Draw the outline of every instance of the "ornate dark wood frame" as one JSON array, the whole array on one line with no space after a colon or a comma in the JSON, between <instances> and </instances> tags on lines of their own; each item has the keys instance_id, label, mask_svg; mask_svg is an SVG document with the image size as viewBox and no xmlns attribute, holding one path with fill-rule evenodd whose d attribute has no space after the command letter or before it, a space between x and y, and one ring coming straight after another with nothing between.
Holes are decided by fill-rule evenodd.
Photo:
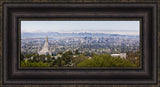
<instances>
[{"instance_id":1,"label":"ornate dark wood frame","mask_svg":"<svg viewBox=\"0 0 160 87\"><path fill-rule=\"evenodd\" d=\"M89 84L93 85L98 84L102 85L109 84L157 84L158 77L157 73L158 65L158 39L157 16L157 3L89 3L85 4L79 3L69 4L57 3L20 3L3 3L3 29L2 33L3 39L3 83L4 85L34 84L50 85L79 84ZM142 20L141 25L142 30L141 31L141 48L142 64L141 68L129 68L125 69L121 68L66 68L68 69L62 68L57 68L53 69L49 68L38 68L26 69L20 68L18 63L20 55L20 40L19 19L23 19L34 18L48 19L53 18L67 19L71 20L77 18L84 19L88 19L92 18L97 19L109 18L116 19L138 18L138 19Z\"/></svg>"}]
</instances>

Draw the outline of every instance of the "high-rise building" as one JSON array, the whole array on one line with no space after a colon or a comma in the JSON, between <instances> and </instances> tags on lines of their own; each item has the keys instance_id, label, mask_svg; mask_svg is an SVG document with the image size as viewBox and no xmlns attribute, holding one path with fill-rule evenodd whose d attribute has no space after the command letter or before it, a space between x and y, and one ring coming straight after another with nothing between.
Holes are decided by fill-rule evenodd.
<instances>
[{"instance_id":1,"label":"high-rise building","mask_svg":"<svg viewBox=\"0 0 160 87\"><path fill-rule=\"evenodd\" d=\"M46 37L46 39L45 43L42 48L43 49L39 51L38 54L41 55L51 55L52 54L50 50L49 50L48 37Z\"/></svg>"}]
</instances>

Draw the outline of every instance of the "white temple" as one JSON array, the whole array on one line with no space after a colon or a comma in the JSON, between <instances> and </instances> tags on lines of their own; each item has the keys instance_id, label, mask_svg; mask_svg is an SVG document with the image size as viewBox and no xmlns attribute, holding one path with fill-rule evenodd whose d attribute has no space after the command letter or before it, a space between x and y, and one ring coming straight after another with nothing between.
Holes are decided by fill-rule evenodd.
<instances>
[{"instance_id":1,"label":"white temple","mask_svg":"<svg viewBox=\"0 0 160 87\"><path fill-rule=\"evenodd\" d=\"M40 55L52 55L51 51L49 51L48 38L47 36L46 39L44 46L43 45L42 50L41 50L37 53Z\"/></svg>"}]
</instances>

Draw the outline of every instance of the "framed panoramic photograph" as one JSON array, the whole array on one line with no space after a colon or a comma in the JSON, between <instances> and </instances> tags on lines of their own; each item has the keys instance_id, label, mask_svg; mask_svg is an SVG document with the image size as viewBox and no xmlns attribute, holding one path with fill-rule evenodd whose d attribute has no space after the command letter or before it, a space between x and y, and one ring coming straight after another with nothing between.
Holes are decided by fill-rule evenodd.
<instances>
[{"instance_id":1,"label":"framed panoramic photograph","mask_svg":"<svg viewBox=\"0 0 160 87\"><path fill-rule=\"evenodd\" d=\"M126 21L122 20L112 21L106 21L104 20L100 21L90 20L92 21L86 20L80 21L47 21L21 20L21 50L20 67L140 67L140 20L136 20Z\"/></svg>"},{"instance_id":2,"label":"framed panoramic photograph","mask_svg":"<svg viewBox=\"0 0 160 87\"><path fill-rule=\"evenodd\" d=\"M158 78L157 71L158 63L158 39L157 16L157 6L157 2L149 3L88 3L28 3L14 2L16 3L3 3L3 29L2 33L3 37L3 85L20 85L24 84L43 85L71 85L75 84L86 85L95 85L130 84L139 85L143 84L150 85L157 84Z\"/></svg>"}]
</instances>

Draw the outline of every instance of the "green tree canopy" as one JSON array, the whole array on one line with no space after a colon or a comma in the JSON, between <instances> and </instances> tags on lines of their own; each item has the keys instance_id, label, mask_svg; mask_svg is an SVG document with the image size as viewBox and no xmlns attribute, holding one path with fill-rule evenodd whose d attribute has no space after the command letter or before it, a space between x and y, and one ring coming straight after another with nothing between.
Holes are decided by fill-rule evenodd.
<instances>
[{"instance_id":1,"label":"green tree canopy","mask_svg":"<svg viewBox=\"0 0 160 87\"><path fill-rule=\"evenodd\" d=\"M79 56L74 58L73 61L75 67L77 67L77 63L78 65L79 63L84 61L88 59L87 57L83 55L79 55Z\"/></svg>"},{"instance_id":2,"label":"green tree canopy","mask_svg":"<svg viewBox=\"0 0 160 87\"><path fill-rule=\"evenodd\" d=\"M113 57L108 54L105 54L101 55L94 55L92 59L89 59L82 62L78 64L78 67L133 67L137 65L131 63L130 61L123 59L119 57Z\"/></svg>"}]
</instances>

